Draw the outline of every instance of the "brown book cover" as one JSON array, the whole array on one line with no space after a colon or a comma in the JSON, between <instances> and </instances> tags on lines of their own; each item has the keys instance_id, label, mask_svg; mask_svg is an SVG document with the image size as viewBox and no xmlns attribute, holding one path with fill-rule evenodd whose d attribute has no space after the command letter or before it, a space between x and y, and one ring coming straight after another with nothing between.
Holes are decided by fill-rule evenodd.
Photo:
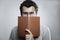
<instances>
[{"instance_id":1,"label":"brown book cover","mask_svg":"<svg viewBox=\"0 0 60 40\"><path fill-rule=\"evenodd\" d=\"M25 16L18 16L18 33L19 37L25 37L26 33L25 29L29 29L32 33L34 37L38 37L40 34L40 17L36 16L27 17Z\"/></svg>"}]
</instances>

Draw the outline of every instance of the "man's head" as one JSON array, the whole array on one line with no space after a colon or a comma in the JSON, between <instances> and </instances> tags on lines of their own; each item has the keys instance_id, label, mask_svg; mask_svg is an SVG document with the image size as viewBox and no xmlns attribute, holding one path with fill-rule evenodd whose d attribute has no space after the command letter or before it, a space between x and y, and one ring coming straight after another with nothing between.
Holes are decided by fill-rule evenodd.
<instances>
[{"instance_id":1,"label":"man's head","mask_svg":"<svg viewBox=\"0 0 60 40\"><path fill-rule=\"evenodd\" d=\"M38 10L38 8L35 2L34 2L30 0L27 0L23 2L20 7L21 15L22 16L34 15L36 15Z\"/></svg>"}]
</instances>

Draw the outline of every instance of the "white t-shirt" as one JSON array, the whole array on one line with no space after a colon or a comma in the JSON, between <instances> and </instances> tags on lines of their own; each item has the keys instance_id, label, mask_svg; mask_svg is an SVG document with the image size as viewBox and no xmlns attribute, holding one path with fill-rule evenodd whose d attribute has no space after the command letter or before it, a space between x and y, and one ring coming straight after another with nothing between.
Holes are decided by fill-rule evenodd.
<instances>
[{"instance_id":1,"label":"white t-shirt","mask_svg":"<svg viewBox=\"0 0 60 40\"><path fill-rule=\"evenodd\" d=\"M44 26L41 25L40 28L40 36L38 38L34 38L34 40L51 40L51 35L50 31L48 27ZM17 32L17 27L14 27L11 32L9 39L10 40L25 40L23 38L19 38L17 33L18 31Z\"/></svg>"}]
</instances>

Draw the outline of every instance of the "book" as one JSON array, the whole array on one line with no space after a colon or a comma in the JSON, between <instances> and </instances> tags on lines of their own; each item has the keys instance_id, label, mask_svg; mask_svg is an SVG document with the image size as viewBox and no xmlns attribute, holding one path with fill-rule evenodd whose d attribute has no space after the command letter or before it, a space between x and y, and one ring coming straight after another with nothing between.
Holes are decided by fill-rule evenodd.
<instances>
[{"instance_id":1,"label":"book","mask_svg":"<svg viewBox=\"0 0 60 40\"><path fill-rule=\"evenodd\" d=\"M33 16L29 17L25 16L18 16L18 33L19 37L25 37L26 34L28 34L25 30L25 29L29 29L33 35L34 37L38 37L40 34L40 17L38 16Z\"/></svg>"}]
</instances>

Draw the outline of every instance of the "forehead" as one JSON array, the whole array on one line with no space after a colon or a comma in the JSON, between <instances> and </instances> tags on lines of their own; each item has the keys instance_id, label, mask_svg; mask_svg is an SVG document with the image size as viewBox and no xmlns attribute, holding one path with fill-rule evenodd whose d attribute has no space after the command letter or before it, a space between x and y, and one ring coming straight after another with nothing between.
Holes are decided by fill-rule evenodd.
<instances>
[{"instance_id":1,"label":"forehead","mask_svg":"<svg viewBox=\"0 0 60 40\"><path fill-rule=\"evenodd\" d=\"M30 7L23 6L22 11L25 12L34 12L35 11L35 7L32 6Z\"/></svg>"}]
</instances>

